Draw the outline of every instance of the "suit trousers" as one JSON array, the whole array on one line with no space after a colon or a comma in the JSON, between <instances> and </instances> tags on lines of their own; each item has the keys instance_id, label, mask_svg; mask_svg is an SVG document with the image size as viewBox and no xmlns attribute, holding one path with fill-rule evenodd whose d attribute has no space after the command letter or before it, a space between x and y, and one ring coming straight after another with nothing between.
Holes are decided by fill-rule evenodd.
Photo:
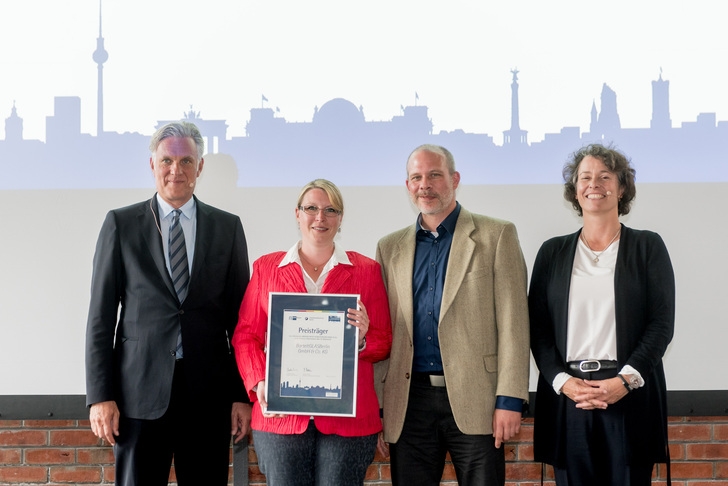
<instances>
[{"instance_id":1,"label":"suit trousers","mask_svg":"<svg viewBox=\"0 0 728 486\"><path fill-rule=\"evenodd\" d=\"M493 435L470 435L462 433L456 425L450 405L446 387L434 387L428 384L413 380L410 386L408 405L402 432L397 443L390 444L392 482L394 486L439 486L443 473L447 453L449 452L460 486L501 486L505 484L505 458L503 445L496 450Z\"/></svg>"},{"instance_id":2,"label":"suit trousers","mask_svg":"<svg viewBox=\"0 0 728 486\"><path fill-rule=\"evenodd\" d=\"M629 464L624 425L624 402L620 401L602 410L584 410L576 408L576 403L564 396L565 404L565 433L566 452L568 459L566 468L554 468L555 478L557 486L650 486L651 476L654 464ZM585 373L572 370L570 373L578 378L597 380L612 378L617 375L617 370L607 370Z\"/></svg>"},{"instance_id":3,"label":"suit trousers","mask_svg":"<svg viewBox=\"0 0 728 486\"><path fill-rule=\"evenodd\" d=\"M198 485L223 486L228 484L230 454L231 404L206 404L203 397L198 397L185 381L184 360L178 360L175 366L170 404L164 415L157 420L143 420L124 417L123 412L120 421L119 434L114 450L116 460L115 484L123 486L167 486L173 458L177 481L180 486L194 486Z\"/></svg>"}]
</instances>

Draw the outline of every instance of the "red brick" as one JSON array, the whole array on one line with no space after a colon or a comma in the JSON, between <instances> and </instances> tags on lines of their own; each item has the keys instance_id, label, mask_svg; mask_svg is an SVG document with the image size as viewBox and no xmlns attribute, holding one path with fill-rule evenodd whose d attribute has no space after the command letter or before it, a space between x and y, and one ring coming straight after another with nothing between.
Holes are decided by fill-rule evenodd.
<instances>
[{"instance_id":1,"label":"red brick","mask_svg":"<svg viewBox=\"0 0 728 486\"><path fill-rule=\"evenodd\" d=\"M34 448L25 450L25 464L67 464L75 462L75 453L74 449L39 449Z\"/></svg>"},{"instance_id":2,"label":"red brick","mask_svg":"<svg viewBox=\"0 0 728 486\"><path fill-rule=\"evenodd\" d=\"M713 470L713 465L709 462L671 462L671 474L673 478L682 479L701 479L712 478Z\"/></svg>"},{"instance_id":3,"label":"red brick","mask_svg":"<svg viewBox=\"0 0 728 486\"><path fill-rule=\"evenodd\" d=\"M520 432L510 439L508 442L533 442L533 426L525 426L527 427L522 426L520 429Z\"/></svg>"},{"instance_id":4,"label":"red brick","mask_svg":"<svg viewBox=\"0 0 728 486\"><path fill-rule=\"evenodd\" d=\"M681 424L677 425L668 425L668 437L669 441L706 441L711 439L712 431L711 425L705 424Z\"/></svg>"},{"instance_id":5,"label":"red brick","mask_svg":"<svg viewBox=\"0 0 728 486\"><path fill-rule=\"evenodd\" d=\"M19 420L0 420L0 428L18 428L22 426L22 422Z\"/></svg>"},{"instance_id":6,"label":"red brick","mask_svg":"<svg viewBox=\"0 0 728 486\"><path fill-rule=\"evenodd\" d=\"M104 482L109 483L114 483L115 479L115 467L113 466L106 466L108 467L103 467L103 474Z\"/></svg>"},{"instance_id":7,"label":"red brick","mask_svg":"<svg viewBox=\"0 0 728 486\"><path fill-rule=\"evenodd\" d=\"M713 476L717 479L728 479L728 462L720 462L715 464L715 476Z\"/></svg>"},{"instance_id":8,"label":"red brick","mask_svg":"<svg viewBox=\"0 0 728 486\"><path fill-rule=\"evenodd\" d=\"M513 444L508 443L501 446L504 448L505 461L508 462L513 462L517 460L516 446Z\"/></svg>"},{"instance_id":9,"label":"red brick","mask_svg":"<svg viewBox=\"0 0 728 486\"><path fill-rule=\"evenodd\" d=\"M91 428L90 420L78 420L77 423L78 427L81 428Z\"/></svg>"},{"instance_id":10,"label":"red brick","mask_svg":"<svg viewBox=\"0 0 728 486\"><path fill-rule=\"evenodd\" d=\"M506 463L506 477L510 479L519 480L540 480L541 476L541 463Z\"/></svg>"},{"instance_id":11,"label":"red brick","mask_svg":"<svg viewBox=\"0 0 728 486\"><path fill-rule=\"evenodd\" d=\"M675 460L686 459L685 444L678 444L672 443L668 445L671 460Z\"/></svg>"},{"instance_id":12,"label":"red brick","mask_svg":"<svg viewBox=\"0 0 728 486\"><path fill-rule=\"evenodd\" d=\"M442 478L443 481L454 480L456 480L456 475L454 467L451 463L449 463L449 462L445 464L443 473Z\"/></svg>"},{"instance_id":13,"label":"red brick","mask_svg":"<svg viewBox=\"0 0 728 486\"><path fill-rule=\"evenodd\" d=\"M387 463L380 466L379 471L380 469L380 475L382 480L387 480L391 481L391 465Z\"/></svg>"},{"instance_id":14,"label":"red brick","mask_svg":"<svg viewBox=\"0 0 728 486\"><path fill-rule=\"evenodd\" d=\"M0 481L12 483L39 482L46 482L48 477L48 472L46 467L29 466L27 467L0 467Z\"/></svg>"},{"instance_id":15,"label":"red brick","mask_svg":"<svg viewBox=\"0 0 728 486\"><path fill-rule=\"evenodd\" d=\"M51 481L62 482L100 482L102 477L102 469L99 467L93 467L79 466L65 467L57 466L50 469L50 477Z\"/></svg>"},{"instance_id":16,"label":"red brick","mask_svg":"<svg viewBox=\"0 0 728 486\"><path fill-rule=\"evenodd\" d=\"M5 446L32 445L30 446L46 445L47 440L47 436L46 432L36 430L32 431L20 430L18 431L12 430L0 431L0 446Z\"/></svg>"},{"instance_id":17,"label":"red brick","mask_svg":"<svg viewBox=\"0 0 728 486\"><path fill-rule=\"evenodd\" d=\"M26 428L66 428L75 427L77 421L73 420L25 420L22 425Z\"/></svg>"},{"instance_id":18,"label":"red brick","mask_svg":"<svg viewBox=\"0 0 728 486\"><path fill-rule=\"evenodd\" d=\"M253 483L254 482L265 482L265 477L256 464L249 466L248 476L249 482Z\"/></svg>"},{"instance_id":19,"label":"red brick","mask_svg":"<svg viewBox=\"0 0 728 486\"><path fill-rule=\"evenodd\" d=\"M249 447L248 450L248 460L249 464L257 464L258 462L257 456L254 447Z\"/></svg>"},{"instance_id":20,"label":"red brick","mask_svg":"<svg viewBox=\"0 0 728 486\"><path fill-rule=\"evenodd\" d=\"M724 460L728 460L728 443L707 443L703 444L686 444L686 455L687 459L691 459L708 460L713 459Z\"/></svg>"},{"instance_id":21,"label":"red brick","mask_svg":"<svg viewBox=\"0 0 728 486\"><path fill-rule=\"evenodd\" d=\"M367 470L365 476L365 480L378 480L379 478L379 469L377 465L373 464L367 468Z\"/></svg>"},{"instance_id":22,"label":"red brick","mask_svg":"<svg viewBox=\"0 0 728 486\"><path fill-rule=\"evenodd\" d=\"M685 421L694 423L699 422L715 422L722 423L726 421L726 417L720 416L698 416L694 417L685 417Z\"/></svg>"},{"instance_id":23,"label":"red brick","mask_svg":"<svg viewBox=\"0 0 728 486\"><path fill-rule=\"evenodd\" d=\"M688 486L728 486L728 481L690 481Z\"/></svg>"},{"instance_id":24,"label":"red brick","mask_svg":"<svg viewBox=\"0 0 728 486\"><path fill-rule=\"evenodd\" d=\"M721 424L719 425L714 425L714 433L713 440L720 441L728 441L728 424Z\"/></svg>"},{"instance_id":25,"label":"red brick","mask_svg":"<svg viewBox=\"0 0 728 486\"><path fill-rule=\"evenodd\" d=\"M98 438L89 430L59 430L57 431L50 431L50 445L73 446L81 446L100 445L102 440Z\"/></svg>"},{"instance_id":26,"label":"red brick","mask_svg":"<svg viewBox=\"0 0 728 486\"><path fill-rule=\"evenodd\" d=\"M21 457L21 449L0 449L0 464L16 464L20 463Z\"/></svg>"},{"instance_id":27,"label":"red brick","mask_svg":"<svg viewBox=\"0 0 728 486\"><path fill-rule=\"evenodd\" d=\"M115 460L112 447L101 447L100 448L78 449L77 452L77 462L80 464L114 464Z\"/></svg>"},{"instance_id":28,"label":"red brick","mask_svg":"<svg viewBox=\"0 0 728 486\"><path fill-rule=\"evenodd\" d=\"M534 448L532 444L523 444L518 446L517 453L517 457L519 461L534 462Z\"/></svg>"}]
</instances>

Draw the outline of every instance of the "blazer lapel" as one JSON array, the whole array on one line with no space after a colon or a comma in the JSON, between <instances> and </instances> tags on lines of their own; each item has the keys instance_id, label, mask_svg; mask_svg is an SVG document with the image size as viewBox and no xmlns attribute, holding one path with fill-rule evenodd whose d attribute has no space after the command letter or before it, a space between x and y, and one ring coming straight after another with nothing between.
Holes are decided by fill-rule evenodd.
<instances>
[{"instance_id":1,"label":"blazer lapel","mask_svg":"<svg viewBox=\"0 0 728 486\"><path fill-rule=\"evenodd\" d=\"M558 295L558 299L553 299L559 307L557 311L558 317L554 327L555 333L555 339L557 348L566 360L567 346L568 309L570 290L571 277L575 255L581 231L581 229L568 237L560 253L556 256L557 262L553 267L554 277L552 280L558 287L554 289L555 294Z\"/></svg>"},{"instance_id":2,"label":"blazer lapel","mask_svg":"<svg viewBox=\"0 0 728 486\"><path fill-rule=\"evenodd\" d=\"M208 205L200 202L194 195L195 200L196 210L196 234L193 263L190 273L190 281L188 293L188 298L194 287L199 282L201 269L205 267L206 261L206 257L209 253L210 241L212 237L213 233L211 226L213 224Z\"/></svg>"},{"instance_id":3,"label":"blazer lapel","mask_svg":"<svg viewBox=\"0 0 728 486\"><path fill-rule=\"evenodd\" d=\"M161 233L161 220L155 195L148 203L144 205L138 216L139 227L156 268L160 274L167 288L174 297L178 298L166 265Z\"/></svg>"},{"instance_id":4,"label":"blazer lapel","mask_svg":"<svg viewBox=\"0 0 728 486\"><path fill-rule=\"evenodd\" d=\"M413 317L414 313L413 304L413 290L412 283L416 242L416 225L412 225L402 236L400 240L396 241L392 250L392 256L390 260L393 262L392 274L394 275L394 286L396 290L398 302L405 322L406 327L411 339L413 335ZM393 323L397 317L391 316ZM391 284L389 290L391 292Z\"/></svg>"},{"instance_id":5,"label":"blazer lapel","mask_svg":"<svg viewBox=\"0 0 728 486\"><path fill-rule=\"evenodd\" d=\"M439 324L443 324L443 319L453 302L461 285L474 253L476 245L470 236L475 228L472 218L469 212L462 208L456 225L449 256L446 276L443 289L443 294L441 306Z\"/></svg>"}]
</instances>

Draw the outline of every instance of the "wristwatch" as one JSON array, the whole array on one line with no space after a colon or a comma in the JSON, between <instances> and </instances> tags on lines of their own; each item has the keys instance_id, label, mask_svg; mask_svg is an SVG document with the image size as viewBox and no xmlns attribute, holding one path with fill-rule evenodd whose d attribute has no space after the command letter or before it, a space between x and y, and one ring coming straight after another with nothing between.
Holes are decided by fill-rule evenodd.
<instances>
[{"instance_id":1,"label":"wristwatch","mask_svg":"<svg viewBox=\"0 0 728 486\"><path fill-rule=\"evenodd\" d=\"M636 376L630 374L630 379L628 380L621 374L616 375L620 378L628 392L631 392L639 388L639 382Z\"/></svg>"}]
</instances>

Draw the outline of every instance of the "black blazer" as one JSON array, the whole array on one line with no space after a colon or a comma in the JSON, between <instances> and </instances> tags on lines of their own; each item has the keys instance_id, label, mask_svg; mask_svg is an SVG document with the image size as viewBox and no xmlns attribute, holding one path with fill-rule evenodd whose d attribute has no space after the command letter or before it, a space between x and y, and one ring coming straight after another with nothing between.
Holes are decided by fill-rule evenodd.
<instances>
[{"instance_id":1,"label":"black blazer","mask_svg":"<svg viewBox=\"0 0 728 486\"><path fill-rule=\"evenodd\" d=\"M628 444L627 451L631 461L647 463L664 462L667 458L667 427L666 388L662 358L672 338L674 327L675 287L673 270L667 250L660 236L654 232L634 230L623 226L615 269L614 280L618 366L630 365L640 372L646 384L618 402L624 408ZM564 408L566 396L554 393L552 382L559 372L569 372L565 362L566 351L568 308L571 274L577 245L581 229L573 234L550 239L542 245L535 262L530 286L529 301L532 352L540 373L535 404L534 452L536 460L563 467L566 460L561 439L564 426Z\"/></svg>"},{"instance_id":2,"label":"black blazer","mask_svg":"<svg viewBox=\"0 0 728 486\"><path fill-rule=\"evenodd\" d=\"M185 375L189 386L209 404L228 406L234 401L248 401L230 345L241 301L249 279L249 267L245 237L240 219L234 215L209 206L196 199L197 214L195 252L188 293L184 302L180 304L166 267L156 198L109 212L102 226L94 257L91 296L86 336L86 377L87 405L115 399L122 415L139 419L155 419L161 417L168 407L175 364L175 352L178 330L181 326L184 351Z\"/></svg>"}]
</instances>

